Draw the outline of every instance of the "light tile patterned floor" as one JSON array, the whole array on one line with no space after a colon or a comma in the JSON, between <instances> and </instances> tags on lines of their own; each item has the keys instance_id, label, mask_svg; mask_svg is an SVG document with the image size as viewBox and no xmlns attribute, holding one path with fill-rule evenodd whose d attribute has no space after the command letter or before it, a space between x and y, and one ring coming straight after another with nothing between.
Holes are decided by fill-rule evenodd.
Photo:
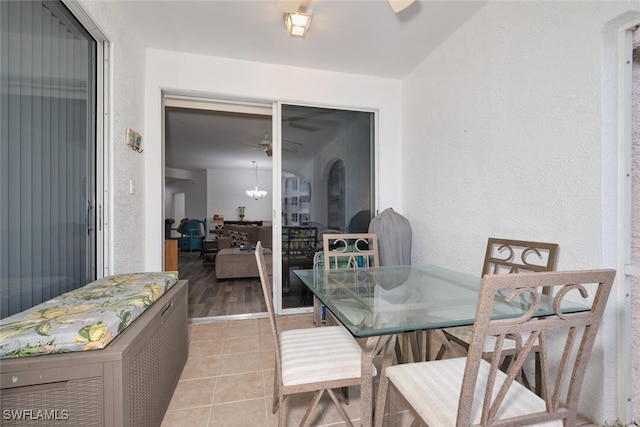
<instances>
[{"instance_id":1,"label":"light tile patterned floor","mask_svg":"<svg viewBox=\"0 0 640 427\"><path fill-rule=\"evenodd\" d=\"M242 427L255 426L277 426L277 416L271 413L273 388L274 362L273 341L267 318L189 324L189 357L163 422L162 427L185 426L193 427L208 426ZM287 399L288 426L298 425L311 394ZM286 329L313 327L310 314L278 317L279 327ZM318 426L342 424L337 413L327 402L321 405L321 412L312 423ZM354 389L350 393L349 413L356 421L359 417L359 390Z\"/></svg>"},{"instance_id":2,"label":"light tile patterned floor","mask_svg":"<svg viewBox=\"0 0 640 427\"><path fill-rule=\"evenodd\" d=\"M277 427L277 416L271 413L273 388L274 362L273 341L267 318L189 324L189 357L161 427L204 427L208 426L225 427ZM297 426L311 397L308 393L286 399L287 426ZM315 426L340 426L345 425L327 396L321 403L321 411L311 423ZM282 330L313 327L311 315L294 315L278 317L279 326ZM359 425L359 388L350 388L350 403L346 409L354 424ZM410 425L411 417L407 414L401 418L402 425ZM580 426L594 426L584 421Z\"/></svg>"}]
</instances>

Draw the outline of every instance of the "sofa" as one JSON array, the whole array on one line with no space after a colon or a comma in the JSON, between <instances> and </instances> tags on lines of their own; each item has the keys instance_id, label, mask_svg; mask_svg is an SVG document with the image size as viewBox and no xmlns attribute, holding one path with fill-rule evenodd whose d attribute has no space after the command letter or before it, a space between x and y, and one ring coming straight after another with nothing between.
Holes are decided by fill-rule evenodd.
<instances>
[{"instance_id":1,"label":"sofa","mask_svg":"<svg viewBox=\"0 0 640 427\"><path fill-rule=\"evenodd\" d=\"M253 253L253 249L259 240L265 249L265 257L267 264L267 268L271 273L272 269L272 258L271 254L272 244L272 225L261 225L261 222L254 222L249 225L225 222L222 235L218 240L218 250L215 261L216 278L219 280L224 280L232 278L239 278L258 277L258 273L257 264Z\"/></svg>"},{"instance_id":2,"label":"sofa","mask_svg":"<svg viewBox=\"0 0 640 427\"><path fill-rule=\"evenodd\" d=\"M251 225L229 224L225 223L222 235L218 241L218 250L229 248L238 247L242 245L247 246L255 246L258 241L261 241L263 247L265 248L272 249L272 225Z\"/></svg>"}]
</instances>

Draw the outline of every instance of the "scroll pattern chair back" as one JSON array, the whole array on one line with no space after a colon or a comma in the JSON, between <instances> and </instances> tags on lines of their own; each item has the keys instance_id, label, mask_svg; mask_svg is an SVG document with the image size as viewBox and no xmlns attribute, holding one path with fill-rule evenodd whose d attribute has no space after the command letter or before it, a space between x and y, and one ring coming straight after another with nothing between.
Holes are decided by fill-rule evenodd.
<instances>
[{"instance_id":1,"label":"scroll pattern chair back","mask_svg":"<svg viewBox=\"0 0 640 427\"><path fill-rule=\"evenodd\" d=\"M589 359L615 275L615 270L588 270L586 271L529 273L484 276L480 292L470 348L467 357L393 366L386 369L385 374L390 381L390 425L394 425L399 395L407 402L415 414L429 426L491 426L499 420L504 425L524 425L557 421L551 425L575 425L581 388ZM542 371L542 394L538 396L516 380L527 356L535 347L538 340ZM527 341L519 342L515 360L504 373L500 368L502 345L507 335L528 337ZM557 291L553 299L553 315L542 318L533 317L540 305L543 287L553 286ZM491 315L498 304L519 304L526 312L516 317L491 320ZM584 298L583 304L591 309L567 314L561 311L560 304L567 294ZM487 335L497 337L491 359L487 361L483 357ZM551 357L557 366L551 367Z\"/></svg>"},{"instance_id":2,"label":"scroll pattern chair back","mask_svg":"<svg viewBox=\"0 0 640 427\"><path fill-rule=\"evenodd\" d=\"M488 238L482 272L482 276L489 274L504 274L527 273L554 271L556 266L558 250L558 244L552 243L517 240L498 238ZM444 330L444 336L449 340L468 350L471 337L471 327L461 327L459 328L449 328ZM515 351L515 343L511 340L506 340L503 352L506 358L504 362L504 367L513 359L506 350ZM525 374L522 379L527 386L534 387L539 381L539 358L536 356L536 379L535 384L531 384ZM486 357L491 353L495 340L491 337L487 340ZM542 289L544 295L550 295L553 287L546 287ZM436 358L441 358L444 353L444 344ZM452 347L448 346L449 352L453 352Z\"/></svg>"},{"instance_id":3,"label":"scroll pattern chair back","mask_svg":"<svg viewBox=\"0 0 640 427\"><path fill-rule=\"evenodd\" d=\"M325 269L375 267L379 265L378 239L376 233L358 233L354 234L323 234L323 259Z\"/></svg>"},{"instance_id":4,"label":"scroll pattern chair back","mask_svg":"<svg viewBox=\"0 0 640 427\"><path fill-rule=\"evenodd\" d=\"M323 235L323 250L322 255L325 269L348 268L352 269L372 267L379 267L379 258L378 237L377 233L366 233L332 234L328 233ZM399 340L396 345L396 352L398 360L415 360L423 347L421 339L417 332L408 332L401 335L401 345ZM351 307L345 303L336 307L356 324L365 319L366 314L357 308L358 303ZM319 303L314 300L314 319L320 318L319 310L324 310L326 317L330 317L333 322L338 323L337 319L327 310L321 308ZM314 268L318 267L320 263L314 263Z\"/></svg>"},{"instance_id":5,"label":"scroll pattern chair back","mask_svg":"<svg viewBox=\"0 0 640 427\"><path fill-rule=\"evenodd\" d=\"M313 265L314 269L356 268L371 267L379 266L378 238L376 233L354 233L348 234L330 233L326 233L322 235L323 241L323 250L314 254ZM314 306L313 313L314 321L318 326L324 319L329 310L322 306L318 300L314 296ZM332 323L337 321L332 315Z\"/></svg>"},{"instance_id":6,"label":"scroll pattern chair back","mask_svg":"<svg viewBox=\"0 0 640 427\"><path fill-rule=\"evenodd\" d=\"M363 367L362 360L362 349L350 333L343 326L299 329L280 331L277 326L272 296L272 286L267 269L261 242L257 242L255 253L260 279L269 317L275 350L275 363L273 405L273 414L279 410L278 421L279 426L284 426L284 402L285 396L313 391L315 393L299 425L317 424L318 420L312 417L323 394L327 392L348 425L352 426L350 419L332 389L353 386L361 386L367 378L370 383L372 377L376 375L375 367L371 364ZM330 348L330 352L321 350Z\"/></svg>"},{"instance_id":7,"label":"scroll pattern chair back","mask_svg":"<svg viewBox=\"0 0 640 427\"><path fill-rule=\"evenodd\" d=\"M486 274L501 274L512 273L533 272L554 271L556 267L558 249L558 245L553 243L538 242L495 238L489 238L487 244L485 256L483 265L482 276Z\"/></svg>"}]
</instances>

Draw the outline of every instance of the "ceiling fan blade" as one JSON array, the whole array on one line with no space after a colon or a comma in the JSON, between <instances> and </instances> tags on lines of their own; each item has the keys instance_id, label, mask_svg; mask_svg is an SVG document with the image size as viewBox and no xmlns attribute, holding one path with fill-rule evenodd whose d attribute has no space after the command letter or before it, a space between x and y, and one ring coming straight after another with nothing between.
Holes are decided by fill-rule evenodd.
<instances>
[{"instance_id":1,"label":"ceiling fan blade","mask_svg":"<svg viewBox=\"0 0 640 427\"><path fill-rule=\"evenodd\" d=\"M290 144L300 146L304 145L303 144L299 142L283 139L282 138L282 142L286 144Z\"/></svg>"},{"instance_id":2,"label":"ceiling fan blade","mask_svg":"<svg viewBox=\"0 0 640 427\"><path fill-rule=\"evenodd\" d=\"M415 1L413 0L388 0L389 3L392 9L395 13L397 13L405 9L409 6Z\"/></svg>"},{"instance_id":3,"label":"ceiling fan blade","mask_svg":"<svg viewBox=\"0 0 640 427\"><path fill-rule=\"evenodd\" d=\"M295 13L298 11L302 4L302 0L278 0L277 6L278 10L279 10L284 13Z\"/></svg>"},{"instance_id":4,"label":"ceiling fan blade","mask_svg":"<svg viewBox=\"0 0 640 427\"><path fill-rule=\"evenodd\" d=\"M307 125L302 124L295 122L288 121L288 126L290 127L297 128L302 130L311 131L317 131L321 129L318 127Z\"/></svg>"},{"instance_id":5,"label":"ceiling fan blade","mask_svg":"<svg viewBox=\"0 0 640 427\"><path fill-rule=\"evenodd\" d=\"M286 152L294 153L294 154L298 152L298 150L294 148L288 147L283 145L282 147L283 151L288 151Z\"/></svg>"},{"instance_id":6,"label":"ceiling fan blade","mask_svg":"<svg viewBox=\"0 0 640 427\"><path fill-rule=\"evenodd\" d=\"M238 145L246 146L246 147L254 149L258 149L260 147L257 147L255 143L251 142L239 142Z\"/></svg>"},{"instance_id":7,"label":"ceiling fan blade","mask_svg":"<svg viewBox=\"0 0 640 427\"><path fill-rule=\"evenodd\" d=\"M303 130L315 132L321 129L318 127L307 125L299 124L295 123L291 123L290 126L296 128Z\"/></svg>"}]
</instances>

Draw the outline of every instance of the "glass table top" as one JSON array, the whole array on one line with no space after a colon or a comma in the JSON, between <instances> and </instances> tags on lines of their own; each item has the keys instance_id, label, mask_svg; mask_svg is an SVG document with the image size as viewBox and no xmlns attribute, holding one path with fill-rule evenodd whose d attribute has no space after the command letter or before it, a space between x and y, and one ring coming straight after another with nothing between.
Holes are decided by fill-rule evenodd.
<instances>
[{"instance_id":1,"label":"glass table top","mask_svg":"<svg viewBox=\"0 0 640 427\"><path fill-rule=\"evenodd\" d=\"M403 266L356 269L310 270L294 270L295 274L340 321L355 337L364 337L467 325L472 325L475 317L481 278L434 266L423 265L419 266ZM494 305L492 318L516 317L527 311L531 294L524 293L508 304L502 297L497 297ZM536 316L553 315L552 299L543 295ZM563 312L583 311L586 306L563 300L561 307Z\"/></svg>"}]
</instances>

